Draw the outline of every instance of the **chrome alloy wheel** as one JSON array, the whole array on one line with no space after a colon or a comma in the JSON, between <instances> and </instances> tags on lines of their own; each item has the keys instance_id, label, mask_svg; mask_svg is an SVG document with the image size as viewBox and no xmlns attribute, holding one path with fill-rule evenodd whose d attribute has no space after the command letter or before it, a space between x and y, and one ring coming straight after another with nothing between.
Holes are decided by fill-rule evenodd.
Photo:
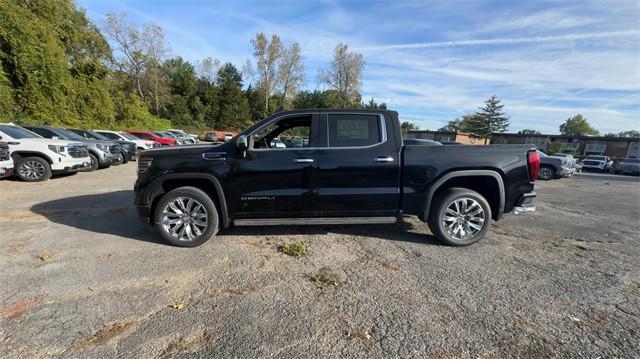
<instances>
[{"instance_id":1,"label":"chrome alloy wheel","mask_svg":"<svg viewBox=\"0 0 640 359\"><path fill-rule=\"evenodd\" d=\"M486 218L485 212L480 204L474 199L467 197L462 197L455 200L446 207L442 220L442 226L453 239L461 241L470 239L477 235L484 227Z\"/></svg>"},{"instance_id":2,"label":"chrome alloy wheel","mask_svg":"<svg viewBox=\"0 0 640 359\"><path fill-rule=\"evenodd\" d=\"M208 214L206 209L203 204L192 198L188 197L178 197L172 201L168 202L162 210L162 218L161 223L164 229L174 238L181 241L192 241L198 239L207 228L208 224Z\"/></svg>"},{"instance_id":3,"label":"chrome alloy wheel","mask_svg":"<svg viewBox=\"0 0 640 359\"><path fill-rule=\"evenodd\" d=\"M25 178L30 179L36 180L42 178L45 174L46 169L43 164L37 161L27 161L22 164L18 170L20 175Z\"/></svg>"},{"instance_id":4,"label":"chrome alloy wheel","mask_svg":"<svg viewBox=\"0 0 640 359\"><path fill-rule=\"evenodd\" d=\"M546 167L542 167L539 171L539 178L543 180L548 180L552 178L553 176L553 172L550 168Z\"/></svg>"}]
</instances>

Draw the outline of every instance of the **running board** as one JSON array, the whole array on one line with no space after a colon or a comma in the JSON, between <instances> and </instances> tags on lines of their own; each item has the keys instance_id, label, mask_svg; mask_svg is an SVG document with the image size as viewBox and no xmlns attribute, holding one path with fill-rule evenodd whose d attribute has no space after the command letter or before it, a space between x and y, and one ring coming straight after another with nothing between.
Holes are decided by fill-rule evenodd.
<instances>
[{"instance_id":1,"label":"running board","mask_svg":"<svg viewBox=\"0 0 640 359\"><path fill-rule=\"evenodd\" d=\"M234 225L239 226L258 226L281 225L329 225L352 224L386 224L397 223L398 221L397 217L328 217L326 218L284 218L262 219L237 219L233 221Z\"/></svg>"}]
</instances>

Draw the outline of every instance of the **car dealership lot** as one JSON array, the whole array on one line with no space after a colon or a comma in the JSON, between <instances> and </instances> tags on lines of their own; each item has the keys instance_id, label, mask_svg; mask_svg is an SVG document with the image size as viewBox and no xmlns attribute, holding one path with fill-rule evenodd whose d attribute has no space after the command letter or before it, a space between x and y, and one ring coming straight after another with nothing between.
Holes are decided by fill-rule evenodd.
<instances>
[{"instance_id":1,"label":"car dealership lot","mask_svg":"<svg viewBox=\"0 0 640 359\"><path fill-rule=\"evenodd\" d=\"M564 180L537 182L538 210L534 215L518 217L510 215L494 226L489 236L471 247L455 248L440 245L431 238L425 225L413 218L399 225L230 228L200 247L189 249L166 246L150 228L138 221L132 202L135 162L101 171L61 177L40 184L0 180L0 286L0 352L3 357L174 356L189 354L224 357L277 356L281 357L326 356L382 357L407 356L473 357L574 355L591 357L636 356L640 345L640 185L639 178L598 174L583 174ZM295 240L304 241L310 253L305 257L293 258L277 252L278 245ZM337 286L320 286L309 278L321 270L335 274L345 281Z\"/></svg>"}]
</instances>

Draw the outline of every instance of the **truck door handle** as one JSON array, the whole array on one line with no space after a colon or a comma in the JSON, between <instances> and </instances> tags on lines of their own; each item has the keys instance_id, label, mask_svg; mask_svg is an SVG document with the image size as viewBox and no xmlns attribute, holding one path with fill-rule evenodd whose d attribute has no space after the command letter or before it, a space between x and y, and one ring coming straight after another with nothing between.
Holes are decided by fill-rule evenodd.
<instances>
[{"instance_id":1,"label":"truck door handle","mask_svg":"<svg viewBox=\"0 0 640 359\"><path fill-rule=\"evenodd\" d=\"M373 160L376 162L392 162L395 160L391 157L387 156L380 156L376 158Z\"/></svg>"},{"instance_id":2,"label":"truck door handle","mask_svg":"<svg viewBox=\"0 0 640 359\"><path fill-rule=\"evenodd\" d=\"M294 163L313 163L314 161L313 159L307 158L297 158L292 161Z\"/></svg>"}]
</instances>

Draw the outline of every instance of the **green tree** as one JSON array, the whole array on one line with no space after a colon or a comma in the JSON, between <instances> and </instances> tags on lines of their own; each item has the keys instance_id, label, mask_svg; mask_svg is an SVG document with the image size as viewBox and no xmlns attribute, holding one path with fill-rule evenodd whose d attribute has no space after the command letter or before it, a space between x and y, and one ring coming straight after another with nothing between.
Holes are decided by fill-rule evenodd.
<instances>
[{"instance_id":1,"label":"green tree","mask_svg":"<svg viewBox=\"0 0 640 359\"><path fill-rule=\"evenodd\" d=\"M110 51L106 41L82 11L77 10L71 0L50 1L34 0L30 1L0 1L0 66L2 70L0 77L0 98L3 114L12 115L16 120L35 124L48 123L53 125L97 127L112 122L114 114L106 80L109 71L103 64L109 60Z\"/></svg>"},{"instance_id":2,"label":"green tree","mask_svg":"<svg viewBox=\"0 0 640 359\"><path fill-rule=\"evenodd\" d=\"M462 118L457 118L448 122L446 126L441 127L438 131L453 132L473 132L473 127L475 124L483 122L482 118L475 114L469 114L467 115L463 115Z\"/></svg>"},{"instance_id":3,"label":"green tree","mask_svg":"<svg viewBox=\"0 0 640 359\"><path fill-rule=\"evenodd\" d=\"M403 135L404 136L405 136L411 131L419 130L419 126L411 122L406 121L401 123L401 128Z\"/></svg>"},{"instance_id":4,"label":"green tree","mask_svg":"<svg viewBox=\"0 0 640 359\"><path fill-rule=\"evenodd\" d=\"M239 130L248 126L252 123L248 102L242 90L242 77L240 73L232 63L226 63L221 68L218 73L217 83L220 93L218 97L218 111L217 120L219 128L227 130Z\"/></svg>"},{"instance_id":5,"label":"green tree","mask_svg":"<svg viewBox=\"0 0 640 359\"><path fill-rule=\"evenodd\" d=\"M518 132L518 134L533 135L540 135L541 133L539 131L531 129L523 129Z\"/></svg>"},{"instance_id":6,"label":"green tree","mask_svg":"<svg viewBox=\"0 0 640 359\"><path fill-rule=\"evenodd\" d=\"M605 137L616 137L635 138L640 138L640 131L634 130L627 130L629 131L624 131L617 133L609 133L605 134Z\"/></svg>"},{"instance_id":7,"label":"green tree","mask_svg":"<svg viewBox=\"0 0 640 359\"><path fill-rule=\"evenodd\" d=\"M484 107L480 107L473 118L470 118L468 125L464 125L467 127L467 131L472 132L484 138L490 138L494 132L505 132L509 126L509 117L506 117L502 110L504 105L500 104L501 100L497 99L496 96L493 96L485 101Z\"/></svg>"},{"instance_id":8,"label":"green tree","mask_svg":"<svg viewBox=\"0 0 640 359\"><path fill-rule=\"evenodd\" d=\"M387 105L384 102L379 104L373 99L375 98L371 98L369 102L365 104L364 102L361 106L366 109L381 110L385 110L387 109Z\"/></svg>"},{"instance_id":9,"label":"green tree","mask_svg":"<svg viewBox=\"0 0 640 359\"><path fill-rule=\"evenodd\" d=\"M599 132L591 126L585 117L581 113L567 119L564 123L560 125L559 129L560 133L564 135L577 136L595 136L599 134Z\"/></svg>"}]
</instances>

